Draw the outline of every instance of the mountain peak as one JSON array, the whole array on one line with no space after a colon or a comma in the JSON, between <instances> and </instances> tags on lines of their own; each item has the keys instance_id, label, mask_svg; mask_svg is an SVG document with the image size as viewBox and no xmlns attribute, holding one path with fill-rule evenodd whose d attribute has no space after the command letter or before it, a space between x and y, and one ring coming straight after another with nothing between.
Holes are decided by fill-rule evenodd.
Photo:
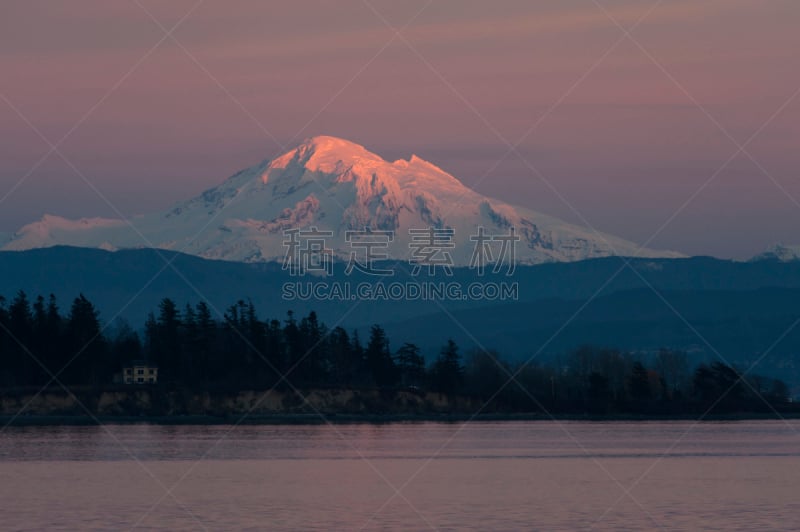
<instances>
[{"instance_id":1,"label":"mountain peak","mask_svg":"<svg viewBox=\"0 0 800 532\"><path fill-rule=\"evenodd\" d=\"M363 146L345 139L331 136L316 136L307 139L296 148L289 152L293 156L297 156L302 159L307 159L307 162L321 162L325 161L330 162L340 162L347 164L362 159L366 159L376 161L384 161L381 157L369 151Z\"/></svg>"},{"instance_id":2,"label":"mountain peak","mask_svg":"<svg viewBox=\"0 0 800 532\"><path fill-rule=\"evenodd\" d=\"M293 169L301 169L313 172L320 172L328 174L338 173L359 163L366 163L371 167L385 162L382 158L370 152L360 145L338 137L321 135L306 139L301 144L269 162L268 166L261 179L265 184L276 171L281 173Z\"/></svg>"},{"instance_id":3,"label":"mountain peak","mask_svg":"<svg viewBox=\"0 0 800 532\"><path fill-rule=\"evenodd\" d=\"M297 148L302 149L311 150L316 153L336 152L339 153L357 153L367 151L363 146L343 138L333 136L321 135L308 138Z\"/></svg>"},{"instance_id":4,"label":"mountain peak","mask_svg":"<svg viewBox=\"0 0 800 532\"><path fill-rule=\"evenodd\" d=\"M481 195L445 171L415 155L391 162L353 142L333 136L313 136L280 156L234 174L223 183L164 212L143 215L129 221L133 228L119 220L67 220L50 216L23 228L4 243L0 240L3 249L27 249L61 244L114 249L140 247L143 243L217 259L252 262L284 259L285 229L316 228L331 234L329 245L338 258L350 259L353 245L347 240L349 232L369 229L392 231L394 236L387 256L401 260L407 257L413 243L412 229L440 228L452 230L454 243L451 256L455 265L469 265L475 242L469 238L481 226L488 234L503 235L513 226L520 238L517 260L524 263L576 260L613 255L653 257L677 256L669 252L641 249L633 243L574 226L548 216Z\"/></svg>"},{"instance_id":5,"label":"mountain peak","mask_svg":"<svg viewBox=\"0 0 800 532\"><path fill-rule=\"evenodd\" d=\"M391 162L368 150L363 146L342 138L331 136L316 136L307 139L299 145L268 163L261 176L262 183L273 182L302 180L308 172L312 173L311 179L320 182L319 176L323 174L334 177L331 182L342 182L353 181L364 182L373 186L379 181L389 188L416 188L421 185L425 186L444 187L451 190L458 189L469 193L465 186L454 177L435 165L412 154L408 160L401 159Z\"/></svg>"}]
</instances>

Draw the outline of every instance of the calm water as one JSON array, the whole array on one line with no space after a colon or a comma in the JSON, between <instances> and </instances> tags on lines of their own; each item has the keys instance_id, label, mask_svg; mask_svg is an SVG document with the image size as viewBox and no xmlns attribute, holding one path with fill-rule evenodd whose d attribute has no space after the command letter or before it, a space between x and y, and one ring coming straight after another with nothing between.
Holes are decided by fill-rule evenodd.
<instances>
[{"instance_id":1,"label":"calm water","mask_svg":"<svg viewBox=\"0 0 800 532\"><path fill-rule=\"evenodd\" d=\"M690 422L606 423L505 422L460 424L416 423L382 425L294 426L176 426L126 425L99 427L9 427L0 436L0 530L45 529L325 530L392 529L490 530L661 529L759 530L800 529L800 422L762 421L694 424Z\"/></svg>"}]
</instances>

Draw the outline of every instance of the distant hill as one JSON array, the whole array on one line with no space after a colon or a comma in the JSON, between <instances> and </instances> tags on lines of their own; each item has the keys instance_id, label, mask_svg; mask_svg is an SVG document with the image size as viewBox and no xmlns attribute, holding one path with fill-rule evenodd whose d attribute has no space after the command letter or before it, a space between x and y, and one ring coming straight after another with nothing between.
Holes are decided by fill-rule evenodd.
<instances>
[{"instance_id":1,"label":"distant hill","mask_svg":"<svg viewBox=\"0 0 800 532\"><path fill-rule=\"evenodd\" d=\"M727 361L747 367L769 350L768 354L758 366L758 372L800 383L800 326L795 325L800 316L800 288L762 288L754 290L662 290L657 294L648 288L616 292L590 301L552 299L438 313L391 324L387 328L388 336L401 338L413 332L415 337L427 340L422 346L429 352L435 352L442 338L452 338L465 349L487 347L521 360L536 356L541 362L585 344L629 350L652 354L663 347L685 350L702 360L716 360L718 354Z\"/></svg>"},{"instance_id":2,"label":"distant hill","mask_svg":"<svg viewBox=\"0 0 800 532\"><path fill-rule=\"evenodd\" d=\"M342 264L336 264L332 278L290 277L278 263L242 263L208 260L172 252L147 249L111 252L84 248L57 247L17 252L0 252L0 293L9 299L20 288L32 295L55 293L64 309L78 293L83 293L98 306L105 321L118 313L138 328L163 297L171 297L180 305L206 298L218 311L240 299L252 299L262 318L284 318L288 309L302 315L313 309L331 326L340 323L349 328L364 328L373 322L385 325L393 342L414 341L423 346L429 356L451 335L467 350L473 336L484 346L501 350L510 358L526 358L536 352L587 299L598 295L543 351L548 356L586 342L644 351L666 346L691 350L699 356L710 356L710 350L645 283L644 278L725 357L737 361L751 360L766 349L800 314L800 262L771 260L736 262L703 257L684 259L631 259L633 271L618 257L517 267L513 278L502 276L477 278L472 270L456 267L451 278L436 277L432 280L466 284L476 281L511 281L519 283L519 301L362 301L282 300L282 284L288 281L374 283L378 278L361 274L345 276ZM770 365L792 373L800 346L800 331L795 330L774 348ZM390 281L409 281L405 264ZM470 333L466 334L447 314L452 314Z\"/></svg>"}]
</instances>

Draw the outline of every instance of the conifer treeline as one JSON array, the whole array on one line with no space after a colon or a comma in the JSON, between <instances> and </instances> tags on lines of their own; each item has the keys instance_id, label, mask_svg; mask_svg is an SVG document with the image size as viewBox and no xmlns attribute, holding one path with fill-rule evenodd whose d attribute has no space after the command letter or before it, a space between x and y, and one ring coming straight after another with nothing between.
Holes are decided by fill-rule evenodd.
<instances>
[{"instance_id":1,"label":"conifer treeline","mask_svg":"<svg viewBox=\"0 0 800 532\"><path fill-rule=\"evenodd\" d=\"M463 377L457 345L449 341L431 367L426 367L424 358L415 344L405 343L394 353L383 329L378 324L371 328L369 338L363 343L356 332L350 333L340 327L329 330L313 312L298 320L291 311L284 320L261 320L251 302L240 301L226 309L221 320L215 319L205 301L179 309L171 299L162 300L156 312L149 315L144 324L143 337L124 322L104 331L94 305L82 295L76 298L66 314L62 313L54 296L36 298L33 302L21 291L9 302L0 295L0 386L45 385L54 375L65 384L92 385L111 384L124 365L141 359L159 367L159 379L165 386L203 389L216 387L258 389L277 385L311 387L427 387L445 392L455 392Z\"/></svg>"},{"instance_id":2,"label":"conifer treeline","mask_svg":"<svg viewBox=\"0 0 800 532\"><path fill-rule=\"evenodd\" d=\"M490 411L537 411L605 413L623 412L668 413L703 411L713 405L716 412L761 411L786 403L788 390L782 381L756 376L743 377L736 369L721 363L703 364L691 369L686 353L664 349L646 363L641 358L614 349L580 348L551 364L511 364L494 352L473 351L462 357L457 345L449 339L438 353L424 355L416 344L404 343L393 351L388 336L379 325L372 326L368 339L339 327L329 329L313 311L299 319L290 311L284 320L261 320L251 302L240 301L226 309L221 319L216 319L205 302L179 308L171 299L164 299L145 321L143 337L124 322L104 331L94 305L81 294L63 314L54 296L31 299L21 291L9 302L0 296L0 387L39 386L51 381L53 375L67 385L111 386L123 366L139 359L159 367L159 386L171 389L230 390L281 388L364 388L401 389L467 395L484 399Z\"/></svg>"},{"instance_id":3,"label":"conifer treeline","mask_svg":"<svg viewBox=\"0 0 800 532\"><path fill-rule=\"evenodd\" d=\"M126 354L122 346L111 345L101 333L101 326L97 312L91 302L82 295L74 299L66 316L62 313L53 294L47 299L39 295L32 303L26 294L20 291L10 303L0 295L0 386L42 385L51 380L48 371L55 373L64 368L58 377L62 382L99 385L105 383L116 370Z\"/></svg>"}]
</instances>

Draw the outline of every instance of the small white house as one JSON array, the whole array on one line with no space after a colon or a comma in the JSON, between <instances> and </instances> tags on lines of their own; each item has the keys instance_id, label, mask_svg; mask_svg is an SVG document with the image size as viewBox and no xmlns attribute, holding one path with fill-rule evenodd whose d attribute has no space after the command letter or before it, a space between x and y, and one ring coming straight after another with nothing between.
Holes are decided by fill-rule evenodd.
<instances>
[{"instance_id":1,"label":"small white house","mask_svg":"<svg viewBox=\"0 0 800 532\"><path fill-rule=\"evenodd\" d=\"M158 368L143 361L133 361L131 365L123 368L123 380L124 384L153 384L157 383L158 375Z\"/></svg>"}]
</instances>

